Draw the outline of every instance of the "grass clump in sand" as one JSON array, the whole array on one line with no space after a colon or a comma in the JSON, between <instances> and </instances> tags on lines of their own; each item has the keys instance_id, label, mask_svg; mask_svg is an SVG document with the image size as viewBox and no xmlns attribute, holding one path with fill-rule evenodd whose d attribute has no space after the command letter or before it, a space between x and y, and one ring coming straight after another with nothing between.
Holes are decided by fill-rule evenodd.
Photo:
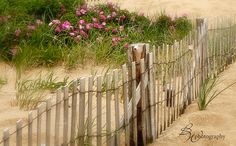
<instances>
[{"instance_id":1,"label":"grass clump in sand","mask_svg":"<svg viewBox=\"0 0 236 146\"><path fill-rule=\"evenodd\" d=\"M205 110L210 103L219 95L224 91L229 88L235 84L236 84L236 82L235 82L231 84L219 91L215 90L214 92L213 90L216 86L218 83L218 81L216 77L212 78L214 79L208 78L206 79L203 84L200 88L200 93L198 99L198 106L199 110Z\"/></svg>"},{"instance_id":2,"label":"grass clump in sand","mask_svg":"<svg viewBox=\"0 0 236 146\"><path fill-rule=\"evenodd\" d=\"M68 82L68 77L66 77L61 81L59 82L52 72L51 74L43 75L44 76L40 75L35 79L33 80L27 79L21 79L21 80L17 82L17 91L16 104L21 108L19 109L24 109L29 110L27 109L32 109L36 108L39 103L44 101L47 94L54 92L55 92L55 90L62 86L66 85Z\"/></svg>"}]
</instances>

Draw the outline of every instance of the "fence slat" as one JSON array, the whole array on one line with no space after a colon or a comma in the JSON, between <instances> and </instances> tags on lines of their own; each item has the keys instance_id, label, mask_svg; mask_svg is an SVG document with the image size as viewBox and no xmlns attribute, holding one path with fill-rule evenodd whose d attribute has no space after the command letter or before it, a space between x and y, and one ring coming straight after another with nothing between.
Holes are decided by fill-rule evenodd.
<instances>
[{"instance_id":1,"label":"fence slat","mask_svg":"<svg viewBox=\"0 0 236 146\"><path fill-rule=\"evenodd\" d=\"M165 82L164 84L165 77L164 79L165 75L165 70L164 65L165 61L164 54L165 49L165 45L163 44L160 52L161 68L161 87L160 92L161 100L160 119L161 123L160 121L160 132L161 134L164 129L164 127L165 117L166 117L164 113L165 109L164 111L165 107L165 99L164 94L165 96L164 92L165 93L164 91L163 93L164 87Z\"/></svg>"},{"instance_id":2,"label":"fence slat","mask_svg":"<svg viewBox=\"0 0 236 146\"><path fill-rule=\"evenodd\" d=\"M50 146L51 132L51 98L50 98L46 100L46 146Z\"/></svg>"},{"instance_id":3,"label":"fence slat","mask_svg":"<svg viewBox=\"0 0 236 146\"><path fill-rule=\"evenodd\" d=\"M94 93L90 92L88 94L88 126L87 130L88 136L88 145L92 145L92 136L91 138L92 134L92 128L93 124L92 117L92 104L93 94ZM88 85L88 91L92 91L93 89L93 79L95 79L91 76L90 78L89 76Z\"/></svg>"},{"instance_id":4,"label":"fence slat","mask_svg":"<svg viewBox=\"0 0 236 146\"><path fill-rule=\"evenodd\" d=\"M125 140L126 146L129 146L130 144L130 135L129 122L128 107L129 100L128 93L128 89L127 91L128 87L127 80L128 80L127 73L127 68L125 63L123 66L122 64L122 74L123 90L124 106L124 111L125 127Z\"/></svg>"},{"instance_id":5,"label":"fence slat","mask_svg":"<svg viewBox=\"0 0 236 146\"><path fill-rule=\"evenodd\" d=\"M41 129L42 115L44 109L44 105L42 104L38 107L37 112L37 146L41 146Z\"/></svg>"},{"instance_id":6,"label":"fence slat","mask_svg":"<svg viewBox=\"0 0 236 146\"><path fill-rule=\"evenodd\" d=\"M7 127L5 130L4 128L3 135L3 146L10 146L10 137L9 130Z\"/></svg>"},{"instance_id":7,"label":"fence slat","mask_svg":"<svg viewBox=\"0 0 236 146\"><path fill-rule=\"evenodd\" d=\"M153 142L156 138L156 125L155 120L156 116L155 111L155 106L156 108L154 97L155 99L154 94L154 83L155 79L153 77L153 53L149 53L148 60L149 58L148 62L149 74L149 93L150 109L150 116L151 120L150 118L151 124L151 134L152 140Z\"/></svg>"},{"instance_id":8,"label":"fence slat","mask_svg":"<svg viewBox=\"0 0 236 146\"><path fill-rule=\"evenodd\" d=\"M168 70L168 46L167 44L164 48L166 49L164 50L163 49L163 55L166 55L164 56L163 56L163 60L165 60L165 64L164 79L163 81L164 85L163 84L164 92L164 130L166 130L168 121L168 114L167 116L168 112L168 108L169 109L167 105L168 104L167 97L167 91L168 93L167 88L167 80L168 76L167 78ZM166 52L165 54L164 51Z\"/></svg>"},{"instance_id":9,"label":"fence slat","mask_svg":"<svg viewBox=\"0 0 236 146\"><path fill-rule=\"evenodd\" d=\"M132 103L132 114L133 112L132 118L133 116L132 121L132 122L133 128L132 126L133 139L133 143L132 145L136 146L138 145L137 134L137 108L136 100L133 99L136 99L137 95L136 90L136 63L134 62L132 62L131 70L132 74L131 72L132 78L131 77L132 81L132 100L133 98ZM139 91L138 95L140 93Z\"/></svg>"},{"instance_id":10,"label":"fence slat","mask_svg":"<svg viewBox=\"0 0 236 146\"><path fill-rule=\"evenodd\" d=\"M73 85L71 86L73 86L72 101L71 121L71 134L70 138L71 142L71 146L75 146L76 130L77 110L77 93L78 95L77 90L77 80L75 80L74 82L73 80Z\"/></svg>"},{"instance_id":11,"label":"fence slat","mask_svg":"<svg viewBox=\"0 0 236 146\"><path fill-rule=\"evenodd\" d=\"M113 72L114 88L115 89L114 94L115 106L114 104L115 108L115 127L116 131L115 136L115 146L119 146L120 144L120 135L119 128L120 128L119 126L120 122L119 124L120 120L119 122L120 118L119 111L119 94L118 81L119 83L118 76L118 71L116 68Z\"/></svg>"},{"instance_id":12,"label":"fence slat","mask_svg":"<svg viewBox=\"0 0 236 146\"><path fill-rule=\"evenodd\" d=\"M142 122L142 137L143 135L142 140L144 145L146 145L147 142L146 141L147 134L146 129L147 131L146 126L146 111L145 113L146 107L146 102L145 98L146 100L145 94L146 96L146 89L144 84L145 82L145 61L146 60L142 59L140 61L140 65L141 81L141 106Z\"/></svg>"},{"instance_id":13,"label":"fence slat","mask_svg":"<svg viewBox=\"0 0 236 146\"><path fill-rule=\"evenodd\" d=\"M102 129L102 92L101 94L102 88L102 76L98 76L97 79L97 146L101 146L102 144L102 139L101 135Z\"/></svg>"},{"instance_id":14,"label":"fence slat","mask_svg":"<svg viewBox=\"0 0 236 146\"><path fill-rule=\"evenodd\" d=\"M176 87L177 85L176 90L176 94L177 92L176 99L177 100L176 107L176 118L180 117L179 116L179 107L180 93L180 66L179 59L178 60L176 63L177 64L176 71ZM176 48L175 47L177 56L176 58L178 58L180 57L179 44L179 42L175 42Z\"/></svg>"},{"instance_id":15,"label":"fence slat","mask_svg":"<svg viewBox=\"0 0 236 146\"><path fill-rule=\"evenodd\" d=\"M55 146L59 146L59 142L60 130L59 131L60 127L60 117L61 101L61 88L57 90L56 95L56 108L55 123L55 133L54 144Z\"/></svg>"},{"instance_id":16,"label":"fence slat","mask_svg":"<svg viewBox=\"0 0 236 146\"><path fill-rule=\"evenodd\" d=\"M33 118L32 111L30 111L28 115L28 146L32 146L32 142L33 142L32 138L33 132Z\"/></svg>"},{"instance_id":17,"label":"fence slat","mask_svg":"<svg viewBox=\"0 0 236 146\"><path fill-rule=\"evenodd\" d=\"M110 92L111 86L111 75L109 74L107 74L106 81L106 131L107 135L106 138L107 146L111 146L111 90Z\"/></svg>"},{"instance_id":18,"label":"fence slat","mask_svg":"<svg viewBox=\"0 0 236 146\"><path fill-rule=\"evenodd\" d=\"M78 146L82 146L84 145L85 131L85 127L84 123L85 119L85 79L87 78L80 78L80 87L79 100L80 98L79 103L79 118L78 133Z\"/></svg>"},{"instance_id":19,"label":"fence slat","mask_svg":"<svg viewBox=\"0 0 236 146\"><path fill-rule=\"evenodd\" d=\"M63 111L64 109L63 118L63 146L67 146L68 140L68 124L69 112L69 108L68 110L69 106L68 91L68 86L65 86L64 89L64 98L63 96L64 100L64 104L63 107L64 105Z\"/></svg>"},{"instance_id":20,"label":"fence slat","mask_svg":"<svg viewBox=\"0 0 236 146\"><path fill-rule=\"evenodd\" d=\"M173 121L175 121L177 117L176 109L177 101L177 95L176 95L178 91L177 90L177 82L176 73L177 75L176 71L177 59L178 57L176 51L176 47L177 49L176 45L176 41L175 40L173 47L172 53L173 55L173 59L174 63L173 64L173 87L174 93L173 97L174 95L173 99L174 101L173 106L174 104L173 111Z\"/></svg>"},{"instance_id":21,"label":"fence slat","mask_svg":"<svg viewBox=\"0 0 236 146\"><path fill-rule=\"evenodd\" d=\"M157 65L155 65L154 70L155 68L154 74L156 77L156 71L158 71L157 74L158 72L157 77L157 83L156 87L157 85L156 91L157 89L156 93L157 103L157 138L159 137L160 133L160 125L161 119L160 112L161 114L160 110L160 106L161 108L160 103L161 98L160 95L160 77L159 73L160 74L158 70L161 69L159 64L160 62L159 63L160 53L160 48L158 45L157 51L157 55L155 55L155 50L154 53L154 59L155 63L157 63ZM155 77L154 79L156 79Z\"/></svg>"},{"instance_id":22,"label":"fence slat","mask_svg":"<svg viewBox=\"0 0 236 146\"><path fill-rule=\"evenodd\" d=\"M21 118L20 121L19 119L16 123L16 146L22 146L22 128L23 122Z\"/></svg>"}]
</instances>

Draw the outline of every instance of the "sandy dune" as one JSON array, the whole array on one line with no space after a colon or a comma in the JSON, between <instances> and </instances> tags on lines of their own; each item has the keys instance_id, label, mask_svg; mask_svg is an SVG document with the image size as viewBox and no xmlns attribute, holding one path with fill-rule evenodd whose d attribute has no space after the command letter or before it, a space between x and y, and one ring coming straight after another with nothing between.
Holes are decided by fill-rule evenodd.
<instances>
[{"instance_id":1,"label":"sandy dune","mask_svg":"<svg viewBox=\"0 0 236 146\"><path fill-rule=\"evenodd\" d=\"M236 126L235 128L236 120L236 105L235 107L236 99L236 85L235 85L225 91L221 94L208 106L207 110L203 111L199 111L198 107L196 102L188 107L185 114L184 114L178 119L164 132L162 134L159 139L157 139L155 143L151 144L151 146L156 146L154 145L163 146L236 146ZM226 87L236 81L236 63L234 63L225 71L219 76L219 80L220 84L218 84L215 90L220 90ZM191 142L190 140L186 141L190 135L180 135L182 127L183 128L192 123L193 124L191 133L196 135L201 133L202 130L204 135L206 135L205 138L201 138L195 142ZM216 137L214 138L210 139L210 135ZM197 137L193 137L193 141L196 140Z\"/></svg>"},{"instance_id":2,"label":"sandy dune","mask_svg":"<svg viewBox=\"0 0 236 146\"><path fill-rule=\"evenodd\" d=\"M236 4L236 0L102 0L102 2L106 1L118 3L121 7L132 11L136 11L147 14L147 15L151 15L165 11L167 14L174 15L184 15L186 14L192 17L201 17L199 16L208 17L223 16L236 14L236 10L235 8Z\"/></svg>"}]
</instances>

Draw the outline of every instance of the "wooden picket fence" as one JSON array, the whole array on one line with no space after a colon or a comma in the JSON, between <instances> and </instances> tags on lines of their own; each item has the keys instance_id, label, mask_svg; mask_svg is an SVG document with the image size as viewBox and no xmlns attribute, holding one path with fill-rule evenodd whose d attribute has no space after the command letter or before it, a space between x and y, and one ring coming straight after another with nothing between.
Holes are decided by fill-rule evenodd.
<instances>
[{"instance_id":1,"label":"wooden picket fence","mask_svg":"<svg viewBox=\"0 0 236 146\"><path fill-rule=\"evenodd\" d=\"M50 98L38 106L37 111L30 111L27 120L20 120L16 122L16 130L10 131L7 127L3 132L3 137L0 143L4 146L10 146L14 145L19 146L31 145L44 146L72 146L95 145L99 146L106 145L133 145L146 145L152 142L183 113L187 106L193 102L198 97L201 86L207 78L215 76L224 70L230 64L235 61L236 51L236 26L235 19L228 18L218 19L209 25L207 19L197 19L196 24L196 29L189 33L183 40L174 42L173 45L164 44L158 47L152 46L149 44L132 44L129 49L128 54L128 63L123 65L121 69L116 69L109 73L103 76L81 78L72 82L72 83L58 89L56 95L56 99ZM139 59L135 58L135 50L142 48L143 57Z\"/></svg>"}]
</instances>

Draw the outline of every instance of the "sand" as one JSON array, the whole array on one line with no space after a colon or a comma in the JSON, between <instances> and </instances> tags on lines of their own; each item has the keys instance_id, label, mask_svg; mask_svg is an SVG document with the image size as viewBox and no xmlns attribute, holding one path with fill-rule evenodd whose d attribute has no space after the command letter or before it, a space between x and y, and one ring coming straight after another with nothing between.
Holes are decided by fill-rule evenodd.
<instances>
[{"instance_id":1,"label":"sand","mask_svg":"<svg viewBox=\"0 0 236 146\"><path fill-rule=\"evenodd\" d=\"M170 15L184 15L186 14L192 17L208 17L223 16L236 14L236 10L235 8L236 4L236 0L102 0L102 2L107 1L118 3L121 7L127 9L131 11L136 11L151 16L154 14L158 14L161 12L165 12Z\"/></svg>"},{"instance_id":2,"label":"sand","mask_svg":"<svg viewBox=\"0 0 236 146\"><path fill-rule=\"evenodd\" d=\"M6 128L10 128L10 132L15 130L15 125L17 120L22 119L27 119L28 113L28 111L21 110L16 106L13 104L15 100L16 96L16 90L15 86L16 80L16 70L14 67L7 64L3 62L0 62L0 76L2 79L6 79L7 83L0 88L0 137L2 137L2 131ZM65 69L61 66L59 66L51 68L39 67L41 68L27 69L22 75L22 79L31 79L38 78L40 74L41 75L47 75L51 73L57 78L57 81L62 81L65 77L69 77L68 81L71 81L78 78L83 77L87 77L95 74L97 70L97 74L101 74L105 72L106 67L104 66L96 66L94 67L90 65L85 66L87 67L81 68L81 67L74 70L69 71ZM49 94L48 94L46 98L53 95Z\"/></svg>"},{"instance_id":3,"label":"sand","mask_svg":"<svg viewBox=\"0 0 236 146\"><path fill-rule=\"evenodd\" d=\"M196 102L191 105L187 108L186 113L184 114L178 119L164 132L160 136L155 142L149 146L156 146L154 145L163 146L236 146L236 126L235 128L236 122L236 105L235 107L236 99L236 84L230 88L226 90L221 94L208 106L206 110L202 111L198 111L198 107ZM236 63L230 65L229 68L219 75L219 83L215 89L219 91L234 82L236 82ZM202 130L205 138L201 138L196 142L192 142L189 140L187 140L189 136L187 135L180 135L182 127L183 128L192 123L193 124L192 129L192 134L199 134ZM211 139L207 138L206 137L211 135L216 137ZM194 141L194 136L192 140Z\"/></svg>"},{"instance_id":4,"label":"sand","mask_svg":"<svg viewBox=\"0 0 236 146\"><path fill-rule=\"evenodd\" d=\"M233 86L214 100L205 111L198 111L197 104L194 103L188 107L185 114L183 115L168 128L160 137L153 145L164 146L187 146L191 145L198 146L236 146L236 129L235 125L236 121L236 86ZM213 17L231 15L236 14L236 0L157 0L114 0L111 2L116 2L123 8L125 8L131 11L137 11L146 15L153 16L151 15L165 11L168 15L184 15L186 14L191 17ZM19 118L27 119L27 111L18 110L19 108L10 104L15 97L15 82L16 72L13 67L4 63L0 62L0 77L3 77L7 79L7 84L0 88L0 138L1 136L1 132L4 128L9 127L13 130L15 129L15 123ZM80 68L69 72L63 69L64 68L59 66L49 69L44 68L32 69L26 72L23 76L28 76L32 79L41 72L49 72L53 71L59 78L63 78L68 75L72 79L78 78L80 76L89 76L93 72L97 70L101 73L104 67L100 66L95 67L89 66L84 68ZM213 140L205 139L201 139L198 141L193 143L189 141L185 142L187 137L185 136L179 136L182 127L183 128L190 123L193 123L192 131L195 132L203 130L204 134L221 135L225 136L224 139ZM236 63L230 66L231 67L219 76L222 81L217 88L222 88L235 81L236 81Z\"/></svg>"}]
</instances>

